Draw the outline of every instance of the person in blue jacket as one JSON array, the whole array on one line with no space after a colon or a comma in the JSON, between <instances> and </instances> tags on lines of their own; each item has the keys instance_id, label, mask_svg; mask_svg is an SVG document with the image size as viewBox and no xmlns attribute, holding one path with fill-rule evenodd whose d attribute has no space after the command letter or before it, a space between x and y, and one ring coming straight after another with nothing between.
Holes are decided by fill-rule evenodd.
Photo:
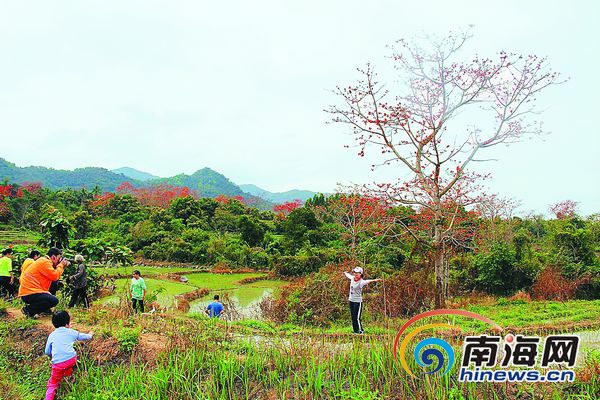
<instances>
[{"instance_id":1,"label":"person in blue jacket","mask_svg":"<svg viewBox=\"0 0 600 400\"><path fill-rule=\"evenodd\" d=\"M209 304L206 309L205 312L210 318L220 318L223 314L223 305L219 300L219 295L215 295L214 297L214 301Z\"/></svg>"}]
</instances>

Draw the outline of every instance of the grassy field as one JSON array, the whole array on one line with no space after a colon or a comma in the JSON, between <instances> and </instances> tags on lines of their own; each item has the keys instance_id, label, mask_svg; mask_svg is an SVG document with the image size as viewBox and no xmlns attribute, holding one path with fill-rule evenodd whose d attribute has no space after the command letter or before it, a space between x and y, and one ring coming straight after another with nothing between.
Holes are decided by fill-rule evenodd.
<instances>
[{"instance_id":1,"label":"grassy field","mask_svg":"<svg viewBox=\"0 0 600 400\"><path fill-rule=\"evenodd\" d=\"M588 324L596 323L600 324L600 300L574 300L563 302L552 301L528 302L499 300L495 305L470 305L467 310L486 316L507 329L520 330L527 329L533 331L537 329L544 330L556 330L571 329L579 325L584 327ZM467 324L466 327L477 326L477 324Z\"/></svg>"},{"instance_id":2,"label":"grassy field","mask_svg":"<svg viewBox=\"0 0 600 400\"><path fill-rule=\"evenodd\" d=\"M301 334L281 336L275 332L259 337L222 321L199 318L190 319L174 315L128 316L115 309L95 307L91 311L73 311L73 326L86 332L92 325L97 334L91 343L78 347L80 361L74 384L62 384L58 399L215 399L342 399L350 400L403 399L595 399L599 393L600 352L585 350L585 357L576 368L576 382L560 384L497 383L465 384L458 381L456 367L443 378L432 376L415 379L409 377L389 351L394 334L361 337L331 338L326 336L314 337ZM6 400L20 399L29 400L42 398L50 368L47 360L40 355L48 330L47 321L30 321L18 318L0 318L0 391ZM238 325L249 327L261 325L257 322Z\"/></svg>"},{"instance_id":3,"label":"grassy field","mask_svg":"<svg viewBox=\"0 0 600 400\"><path fill-rule=\"evenodd\" d=\"M91 343L78 347L79 365L74 384L62 384L58 399L128 399L324 399L365 400L386 399L440 399L463 400L500 399L597 399L600 394L600 301L549 302L496 299L485 299L476 304L464 304L463 308L490 318L509 332L544 335L550 332L581 332L580 358L576 367L576 381L572 383L492 383L466 384L458 381L458 363L445 377L425 376L414 379L407 375L390 351L397 330L407 319L372 320L367 301L363 320L367 335L358 337L351 334L349 320L341 320L329 327L321 328L246 319L234 322L210 320L200 314L188 315L172 310L145 316L129 315L127 310L111 305L125 289L131 279L116 279L117 293L97 303L89 310L71 310L74 328L84 331L93 330L97 333ZM18 312L18 304L0 302L0 398L8 400L42 398L50 369L48 361L41 353L51 327L47 317L37 320L24 320ZM141 267L150 293L160 292L157 300L168 308L174 296L203 287L215 293L229 293L242 306L250 304L269 290L275 290L286 283L278 280L262 280L241 285L239 280L263 275L197 273L187 274L188 284L156 278L174 270L168 268ZM463 329L451 339L456 355L460 360L463 334L490 332L484 324L460 317L435 317L422 323L445 322ZM435 338L448 332L435 330L430 332ZM412 357L408 362L414 370L419 370ZM124 268L123 272L128 273L134 268Z\"/></svg>"}]
</instances>

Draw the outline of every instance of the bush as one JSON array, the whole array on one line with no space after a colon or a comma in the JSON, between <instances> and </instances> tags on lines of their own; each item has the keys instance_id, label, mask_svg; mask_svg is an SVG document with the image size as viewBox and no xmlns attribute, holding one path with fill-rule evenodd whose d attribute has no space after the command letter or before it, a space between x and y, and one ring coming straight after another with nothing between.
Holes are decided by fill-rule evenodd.
<instances>
[{"instance_id":1,"label":"bush","mask_svg":"<svg viewBox=\"0 0 600 400\"><path fill-rule=\"evenodd\" d=\"M118 347L120 351L127 353L131 353L139 343L140 332L140 328L121 328L114 335L118 343Z\"/></svg>"},{"instance_id":2,"label":"bush","mask_svg":"<svg viewBox=\"0 0 600 400\"><path fill-rule=\"evenodd\" d=\"M537 299L546 300L555 300L564 301L574 298L577 288L587 281L587 279L569 280L565 278L557 267L546 267L540 274L533 285L531 289L532 296Z\"/></svg>"},{"instance_id":3,"label":"bush","mask_svg":"<svg viewBox=\"0 0 600 400\"><path fill-rule=\"evenodd\" d=\"M332 322L347 314L347 295L346 280L341 273L341 269L335 265L331 265L304 279L292 283L282 288L279 295L276 299L271 297L262 301L260 307L263 314L266 318L282 323L287 322L302 325L307 324L321 326L327 326Z\"/></svg>"},{"instance_id":4,"label":"bush","mask_svg":"<svg viewBox=\"0 0 600 400\"><path fill-rule=\"evenodd\" d=\"M320 255L304 256L281 256L274 259L274 271L281 276L302 276L317 271L324 266L326 260L324 254L318 254Z\"/></svg>"},{"instance_id":5,"label":"bush","mask_svg":"<svg viewBox=\"0 0 600 400\"><path fill-rule=\"evenodd\" d=\"M434 290L433 286L429 280L416 274L409 276L405 274L397 274L386 278L376 287L380 290L370 299L369 308L374 314L390 317L401 317L412 316L422 311L427 308L433 303L434 295Z\"/></svg>"},{"instance_id":6,"label":"bush","mask_svg":"<svg viewBox=\"0 0 600 400\"><path fill-rule=\"evenodd\" d=\"M526 268L526 264L517 263L516 252L513 247L505 243L494 243L488 252L477 254L474 259L474 265L476 272L475 282L477 287L489 293L500 295L506 295L529 286L532 282L535 271L531 268Z\"/></svg>"}]
</instances>

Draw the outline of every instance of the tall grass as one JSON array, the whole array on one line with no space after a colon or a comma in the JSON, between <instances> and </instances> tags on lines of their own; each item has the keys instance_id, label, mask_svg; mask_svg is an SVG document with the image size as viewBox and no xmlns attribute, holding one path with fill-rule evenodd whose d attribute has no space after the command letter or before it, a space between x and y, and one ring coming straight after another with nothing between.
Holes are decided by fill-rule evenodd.
<instances>
[{"instance_id":1,"label":"tall grass","mask_svg":"<svg viewBox=\"0 0 600 400\"><path fill-rule=\"evenodd\" d=\"M58 399L158 399L345 399L349 400L400 399L544 399L596 399L599 393L600 353L592 351L578 371L577 382L570 384L517 384L503 383L465 384L458 381L457 367L444 377L428 376L421 379L412 379L394 358L390 349L394 335L326 339L318 336L290 336L272 329L272 336L230 335L229 326L221 321L202 319L185 319L170 315L154 319L137 316L118 318L109 309L94 309L75 313L76 318L83 317L114 335L125 327L138 326L142 332L139 346L131 347L131 357L122 357L100 363L94 359L90 346L80 350L79 366L74 384L62 384ZM0 320L0 398L15 399L36 399L42 397L50 370L48 360L40 355L39 342L35 348L27 347L21 337L23 333L35 328L36 322L27 320ZM156 355L151 364L142 363L145 358L134 357L137 352L148 351L143 345L143 334L161 332L166 343L165 350ZM419 370L412 361L413 370Z\"/></svg>"},{"instance_id":2,"label":"tall grass","mask_svg":"<svg viewBox=\"0 0 600 400\"><path fill-rule=\"evenodd\" d=\"M226 341L220 343L203 340L203 335L198 335L187 349L172 349L161 356L153 369L143 365L122 365L107 367L96 367L85 361L85 372L80 374L70 392L77 399L111 399L117 396L121 399L285 399L458 399L555 398L594 398L599 389L597 381L558 385L508 384L465 384L458 382L456 370L442 378L433 376L422 379L412 379L400 368L386 345L380 341L354 341L352 350L344 351L310 342L294 341L288 342L285 349L241 341L237 343Z\"/></svg>"}]
</instances>

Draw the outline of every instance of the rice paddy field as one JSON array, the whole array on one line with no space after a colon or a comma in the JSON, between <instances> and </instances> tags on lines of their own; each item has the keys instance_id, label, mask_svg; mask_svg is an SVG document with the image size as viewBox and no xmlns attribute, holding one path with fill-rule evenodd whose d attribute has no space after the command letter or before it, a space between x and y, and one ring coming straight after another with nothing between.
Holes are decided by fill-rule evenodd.
<instances>
[{"instance_id":1,"label":"rice paddy field","mask_svg":"<svg viewBox=\"0 0 600 400\"><path fill-rule=\"evenodd\" d=\"M16 229L0 226L0 248L4 248L10 245L19 245L32 246L36 244L39 239L39 234L29 231Z\"/></svg>"},{"instance_id":2,"label":"rice paddy field","mask_svg":"<svg viewBox=\"0 0 600 400\"><path fill-rule=\"evenodd\" d=\"M285 285L286 281L274 279L266 279L266 275L262 273L242 273L220 274L208 272L201 272L188 268L180 268L138 266L125 268L94 268L100 275L113 276L122 276L131 275L134 269L139 270L147 285L149 294L156 294L158 304L162 307L167 309L175 307L175 296L195 291L199 289L209 289L207 294L191 301L189 313L202 313L214 295L226 296L240 317L255 318L260 317L256 308L258 303L268 295L276 295L276 290ZM115 293L100 300L102 304L118 304L120 300L127 292L131 278L118 278L114 280ZM173 281L179 276L185 277L186 282ZM248 279L261 279L255 282L243 283Z\"/></svg>"}]
</instances>

